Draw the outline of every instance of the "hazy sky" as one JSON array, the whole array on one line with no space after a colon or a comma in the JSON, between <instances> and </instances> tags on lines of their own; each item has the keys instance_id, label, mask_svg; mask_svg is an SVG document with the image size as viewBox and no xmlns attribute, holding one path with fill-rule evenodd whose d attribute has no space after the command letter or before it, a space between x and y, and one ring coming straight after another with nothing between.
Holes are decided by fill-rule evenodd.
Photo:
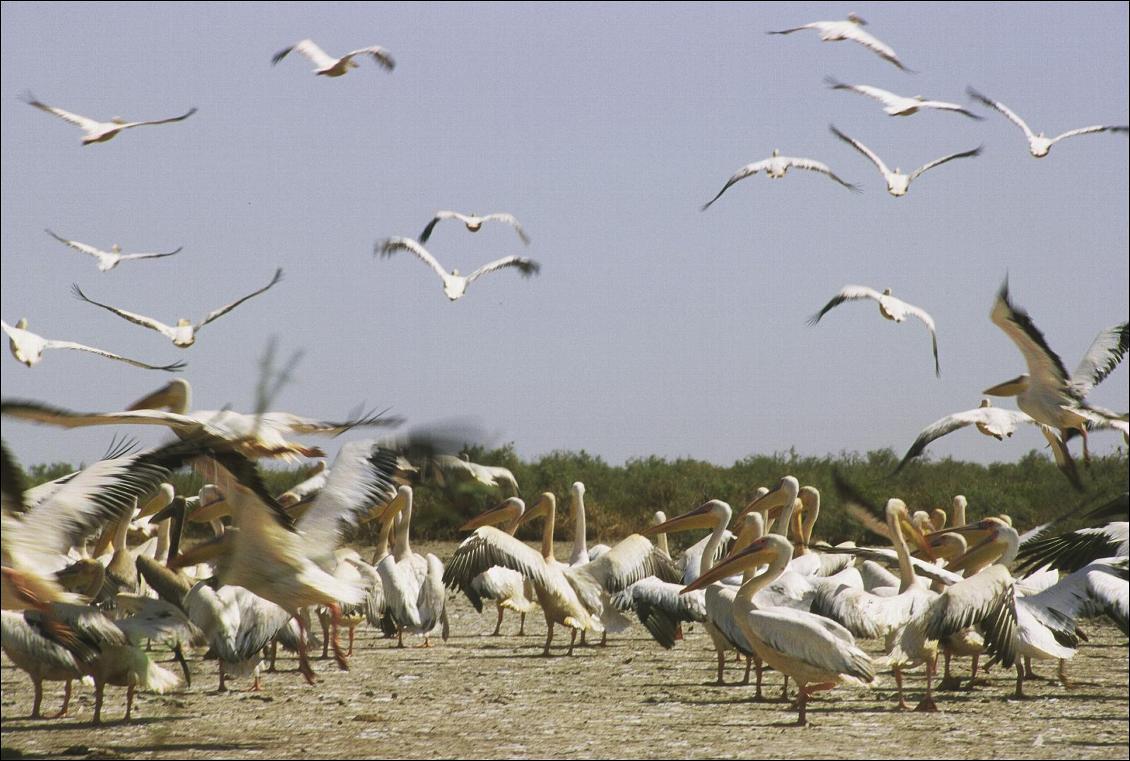
<instances>
[{"instance_id":1,"label":"hazy sky","mask_svg":"<svg viewBox=\"0 0 1130 761\"><path fill-rule=\"evenodd\" d=\"M197 409L251 408L259 359L270 337L305 356L274 408L337 420L364 401L419 423L471 415L524 456L581 447L613 462L653 454L729 463L748 454L789 450L811 455L909 446L921 428L945 414L977 406L981 390L1026 371L1022 356L987 316L1006 271L1014 293L1071 369L1098 330L1128 316L1128 140L1105 133L1066 140L1041 161L1029 157L1021 130L982 107L983 123L945 112L890 118L871 99L826 88L824 76L967 104L967 84L1006 103L1040 132L1128 122L1128 3L1094 4L452 5L3 3L1 88L2 315L9 324L27 315L31 330L160 363L185 359ZM2 393L84 410L119 410L170 377L77 352L55 351L32 370L2 356ZM437 277L410 255L374 258L373 242L392 235L416 236L437 209L515 213L533 239L526 249L506 226L470 234L454 223L437 228L428 247L445 266L467 272L498 256L523 253L542 262L541 276L524 280L512 269L476 281L461 301L448 303ZM93 460L117 428L66 431L3 420L3 435L23 462ZM189 350L70 296L75 281L92 298L163 320L194 319L264 284L281 265L285 281L207 327ZM942 378L935 378L927 331L919 322L887 323L872 302L845 303L812 328L805 321L847 282L885 288L931 312L937 323ZM334 54L377 43L393 53L397 68L389 74L367 59L342 79L317 78L300 55L270 66L271 55L306 36ZM857 196L817 174L794 171L777 183L757 175L735 186L705 213L698 210L740 166L767 157L773 149L822 161L865 191ZM847 15L858 11L916 74L908 75L854 42L822 43L814 31L771 37L764 32ZM890 197L876 168L827 130L830 122L907 171L939 156L984 144L984 155L931 170L902 198ZM107 143L83 147L79 129L19 101L25 89L52 105L95 118L155 119L200 109L184 123L126 131ZM969 429L935 442L932 455L1011 462L1044 442L1031 430L1000 444ZM174 258L124 264L110 273L45 235L44 228L105 248L184 251ZM1092 393L1093 402L1124 411L1130 404L1125 366ZM1095 435L1096 450L1110 451L1121 439Z\"/></svg>"}]
</instances>

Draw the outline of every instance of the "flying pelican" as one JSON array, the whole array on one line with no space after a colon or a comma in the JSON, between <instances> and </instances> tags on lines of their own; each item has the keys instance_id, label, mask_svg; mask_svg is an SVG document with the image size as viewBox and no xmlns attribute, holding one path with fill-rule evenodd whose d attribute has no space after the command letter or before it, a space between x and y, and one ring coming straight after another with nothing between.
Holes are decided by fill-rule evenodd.
<instances>
[{"instance_id":1,"label":"flying pelican","mask_svg":"<svg viewBox=\"0 0 1130 761\"><path fill-rule=\"evenodd\" d=\"M98 269L103 272L110 271L123 261L167 257L179 253L183 247L179 247L173 251L165 253L149 253L121 254L121 247L115 243L108 252L87 244L63 238L49 229L45 229L47 233L57 240L76 250L94 257L98 260Z\"/></svg>"},{"instance_id":2,"label":"flying pelican","mask_svg":"<svg viewBox=\"0 0 1130 761\"><path fill-rule=\"evenodd\" d=\"M10 349L16 359L30 368L39 362L45 349L74 349L88 352L112 359L119 360L140 368L173 372L181 371L186 365L183 361L161 366L156 366L148 364L100 349L73 342L44 338L27 330L28 320L22 317L14 327L0 320L0 326L9 339Z\"/></svg>"},{"instance_id":3,"label":"flying pelican","mask_svg":"<svg viewBox=\"0 0 1130 761\"><path fill-rule=\"evenodd\" d=\"M434 270L443 279L443 291L452 302L463 296L470 283L484 274L507 267L517 267L524 277L539 273L540 264L533 260L515 256L504 257L482 266L465 277L460 275L458 270L453 270L450 274L444 271L432 255L417 242L406 238L393 237L377 244L375 251L383 257L387 257L398 251L407 250L414 254Z\"/></svg>"},{"instance_id":4,"label":"flying pelican","mask_svg":"<svg viewBox=\"0 0 1130 761\"><path fill-rule=\"evenodd\" d=\"M983 434L1001 440L1007 437L1011 437L1019 425L1026 424L1035 425L1047 434L1048 427L1036 421L1027 414L1017 410L993 408L990 399L983 399L978 408L952 414L935 421L921 431L896 468L894 473L898 473L908 462L922 453L930 443L934 440L966 426L973 425Z\"/></svg>"},{"instance_id":5,"label":"flying pelican","mask_svg":"<svg viewBox=\"0 0 1130 761\"><path fill-rule=\"evenodd\" d=\"M456 219L464 223L468 231L477 232L487 221L497 221L506 223L513 227L524 244L528 245L530 240L517 219L509 213L494 213L482 216L465 214L453 211L437 211L433 219L427 224L419 238L419 243L426 243L436 225L442 220Z\"/></svg>"},{"instance_id":6,"label":"flying pelican","mask_svg":"<svg viewBox=\"0 0 1130 761\"><path fill-rule=\"evenodd\" d=\"M28 104L59 117L64 120L79 127L86 133L82 140L83 145L109 141L123 130L140 126L155 125L177 122L186 119L198 110L194 107L181 116L161 120L132 122L128 122L117 116L109 122L100 122L50 106L39 101L29 91L22 96Z\"/></svg>"},{"instance_id":7,"label":"flying pelican","mask_svg":"<svg viewBox=\"0 0 1130 761\"><path fill-rule=\"evenodd\" d=\"M428 457L422 469L421 477L446 492L448 497L454 501L463 492L488 492L506 497L519 495L519 488L515 478L510 470L503 467L482 465L453 455L436 455Z\"/></svg>"},{"instance_id":8,"label":"flying pelican","mask_svg":"<svg viewBox=\"0 0 1130 761\"><path fill-rule=\"evenodd\" d=\"M903 65L892 48L860 28L868 22L852 12L845 21L821 21L809 23L802 26L768 33L784 35L803 30L812 29L819 31L822 41L831 41L850 40L863 45L902 70L913 73Z\"/></svg>"},{"instance_id":9,"label":"flying pelican","mask_svg":"<svg viewBox=\"0 0 1130 761\"><path fill-rule=\"evenodd\" d=\"M886 319L901 323L908 316L915 317L923 322L929 330L932 341L932 348L935 361L936 375L940 377L940 369L934 320L927 312L892 296L890 288L886 288L881 294L874 290L865 286L847 285L822 308L819 312L809 319L808 324L815 326L826 313L843 302L868 298L878 302L881 315Z\"/></svg>"},{"instance_id":10,"label":"flying pelican","mask_svg":"<svg viewBox=\"0 0 1130 761\"><path fill-rule=\"evenodd\" d=\"M974 157L980 154L981 147L967 151L951 154L929 162L908 174L901 173L901 169L896 167L893 173L876 154L860 142L849 137L831 125L831 130L837 137L853 146L873 163L883 175L888 187L888 192L893 196L898 197L906 194L911 182L930 169L955 159Z\"/></svg>"},{"instance_id":11,"label":"flying pelican","mask_svg":"<svg viewBox=\"0 0 1130 761\"><path fill-rule=\"evenodd\" d=\"M1130 126L1097 125L1070 130L1050 139L1042 132L1034 134L1026 123L1016 114L1004 104L986 97L969 86L966 91L972 98L998 111L1017 126L1022 129L1027 139L1030 153L1034 158L1041 158L1047 155L1054 144L1063 139L1075 136L1100 132L1111 132L1127 134L1130 130Z\"/></svg>"},{"instance_id":12,"label":"flying pelican","mask_svg":"<svg viewBox=\"0 0 1130 761\"><path fill-rule=\"evenodd\" d=\"M983 120L984 117L979 116L954 103L927 99L920 95L909 97L901 96L874 86L845 84L831 77L826 77L825 81L831 89L852 91L872 98L882 103L887 114L893 116L910 116L917 113L919 109L933 109L957 112L976 120Z\"/></svg>"},{"instance_id":13,"label":"flying pelican","mask_svg":"<svg viewBox=\"0 0 1130 761\"><path fill-rule=\"evenodd\" d=\"M314 65L314 74L337 78L347 73L350 69L359 67L353 58L362 54L371 56L381 67L389 71L394 69L395 63L388 51L378 46L373 46L354 50L337 59L330 56L310 39L305 39L276 53L272 59L272 65L279 63L292 51L296 51L309 59Z\"/></svg>"},{"instance_id":14,"label":"flying pelican","mask_svg":"<svg viewBox=\"0 0 1130 761\"><path fill-rule=\"evenodd\" d=\"M342 422L321 421L284 412L266 412L259 414L245 414L227 410L189 411L191 403L191 387L186 380L178 379L135 403L125 411L101 413L78 413L34 402L18 401L4 402L3 414L35 422L69 428L97 425L161 425L172 429L184 438L203 432L230 441L246 457L324 457L322 450L286 440L289 434L321 435L336 436L355 427L399 425L401 420L373 414ZM172 411L166 412L159 407L168 407Z\"/></svg>"},{"instance_id":15,"label":"flying pelican","mask_svg":"<svg viewBox=\"0 0 1130 761\"><path fill-rule=\"evenodd\" d=\"M173 341L177 347L186 348L194 344L196 332L206 325L231 311L244 302L270 289L282 278L283 271L280 267L267 285L225 306L210 312L199 322L194 324L187 319L178 319L176 326L169 326L154 319L113 307L87 298L77 284L73 284L73 291L77 298L105 309L133 323L155 330Z\"/></svg>"},{"instance_id":16,"label":"flying pelican","mask_svg":"<svg viewBox=\"0 0 1130 761\"><path fill-rule=\"evenodd\" d=\"M779 179L784 177L790 167L820 172L826 175L843 186L855 192L859 191L858 186L845 181L832 172L828 166L812 159L781 156L778 150L774 149L771 157L745 166L738 170L726 183L716 196L702 206L701 210L705 211L733 185L743 179L762 171L771 179Z\"/></svg>"},{"instance_id":17,"label":"flying pelican","mask_svg":"<svg viewBox=\"0 0 1130 761\"><path fill-rule=\"evenodd\" d=\"M768 569L744 582L736 594L732 608L739 627L760 657L781 673L792 677L799 683L797 725L805 726L807 701L811 692L829 689L843 682L867 686L876 680L871 660L856 644L850 632L839 624L811 613L784 608L760 611L754 601L755 594L782 573L792 557L793 546L783 536L769 534L730 556L684 589L684 593L702 588L737 571L754 571L768 560Z\"/></svg>"},{"instance_id":18,"label":"flying pelican","mask_svg":"<svg viewBox=\"0 0 1130 761\"><path fill-rule=\"evenodd\" d=\"M1004 331L1024 356L1028 369L1027 373L988 389L984 393L996 396L1017 396L1017 406L1038 422L1059 431L1059 446L1053 446L1059 466L1078 487L1078 478L1071 478L1074 467L1064 442L1069 430L1078 431L1082 435L1084 459L1089 462L1087 439L1088 424L1105 427L1126 420L1126 416L1091 406L1084 400L1085 392L1114 368L1126 351L1126 327L1120 326L1120 342L1113 343L1104 339L1105 330L1093 343L1076 373L1079 379L1069 375L1061 359L1048 345L1043 335L1024 309L1012 306L1007 276L997 296L990 314L992 322Z\"/></svg>"}]
</instances>

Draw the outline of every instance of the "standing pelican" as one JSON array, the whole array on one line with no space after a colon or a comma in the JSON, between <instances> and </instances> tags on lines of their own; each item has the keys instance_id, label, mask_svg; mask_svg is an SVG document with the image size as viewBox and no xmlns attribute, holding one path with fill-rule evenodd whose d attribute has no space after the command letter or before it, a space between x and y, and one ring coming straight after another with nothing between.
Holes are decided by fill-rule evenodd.
<instances>
[{"instance_id":1,"label":"standing pelican","mask_svg":"<svg viewBox=\"0 0 1130 761\"><path fill-rule=\"evenodd\" d=\"M1042 132L1035 134L1023 120L1004 104L989 98L970 87L966 89L970 97L999 112L1023 131L1028 142L1030 154L1036 158L1041 158L1047 155L1054 144L1063 139L1080 135L1102 132L1130 133L1130 126L1097 125L1070 130L1050 139Z\"/></svg>"},{"instance_id":2,"label":"standing pelican","mask_svg":"<svg viewBox=\"0 0 1130 761\"><path fill-rule=\"evenodd\" d=\"M888 191L892 196L899 197L906 194L912 181L931 169L955 159L979 156L981 147L966 151L950 154L929 162L908 174L903 174L898 166L892 172L882 160L868 147L831 126L831 131L838 137L852 146L872 162L879 170L887 183Z\"/></svg>"},{"instance_id":3,"label":"standing pelican","mask_svg":"<svg viewBox=\"0 0 1130 761\"><path fill-rule=\"evenodd\" d=\"M440 221L454 219L463 223L469 232L476 232L481 229L483 224L490 221L497 221L505 223L514 228L517 234L524 244L529 244L530 240L517 219L509 213L494 213L481 216L450 211L438 211L422 232L419 238L419 243L426 243L435 227Z\"/></svg>"},{"instance_id":4,"label":"standing pelican","mask_svg":"<svg viewBox=\"0 0 1130 761\"><path fill-rule=\"evenodd\" d=\"M160 120L132 122L128 122L117 116L109 122L101 122L53 107L39 101L28 91L23 97L26 103L60 118L79 127L86 133L82 140L83 146L110 140L123 130L141 126L158 125L181 121L186 119L198 110L194 107L181 116Z\"/></svg>"},{"instance_id":5,"label":"standing pelican","mask_svg":"<svg viewBox=\"0 0 1130 761\"><path fill-rule=\"evenodd\" d=\"M453 302L463 296L470 283L483 275L503 268L516 267L524 277L539 273L540 264L533 260L515 256L508 256L483 265L466 277L462 276L457 269L448 274L433 256L417 242L406 238L393 237L377 244L375 252L386 258L397 251L406 250L412 253L434 270L442 278L444 294Z\"/></svg>"},{"instance_id":6,"label":"standing pelican","mask_svg":"<svg viewBox=\"0 0 1130 761\"><path fill-rule=\"evenodd\" d=\"M156 366L148 364L100 349L73 342L44 338L27 330L28 320L22 317L14 327L0 320L0 326L9 339L11 353L20 362L30 368L41 360L44 351L48 349L74 349L88 352L146 369L176 372L186 367L184 361L162 366Z\"/></svg>"},{"instance_id":7,"label":"standing pelican","mask_svg":"<svg viewBox=\"0 0 1130 761\"><path fill-rule=\"evenodd\" d=\"M900 323L908 316L912 316L923 322L930 332L936 371L936 376L940 376L935 325L933 318L924 310L892 296L891 288L886 288L881 294L871 288L855 285L847 285L818 312L809 319L808 325L816 325L827 312L845 301L871 299L879 304L880 314L886 319Z\"/></svg>"},{"instance_id":8,"label":"standing pelican","mask_svg":"<svg viewBox=\"0 0 1130 761\"><path fill-rule=\"evenodd\" d=\"M210 312L200 321L194 324L190 320L182 318L178 320L176 326L170 326L148 317L130 312L95 301L86 297L77 284L73 284L73 292L77 298L107 310L135 324L155 330L170 339L177 347L186 348L194 344L196 332L206 325L231 311L244 302L270 289L282 278L283 271L280 267L267 285L231 303Z\"/></svg>"},{"instance_id":9,"label":"standing pelican","mask_svg":"<svg viewBox=\"0 0 1130 761\"><path fill-rule=\"evenodd\" d=\"M377 45L354 50L341 57L336 59L326 53L310 39L304 39L299 42L276 53L272 58L272 65L279 63L292 51L296 51L309 59L314 65L314 74L330 77L338 77L347 73L350 69L358 68L358 64L351 59L359 55L369 55L383 68L389 71L394 69L395 63L388 51Z\"/></svg>"},{"instance_id":10,"label":"standing pelican","mask_svg":"<svg viewBox=\"0 0 1130 761\"><path fill-rule=\"evenodd\" d=\"M830 170L826 164L807 158L799 158L780 155L778 149L773 149L771 157L745 166L738 170L726 183L716 196L706 203L700 210L705 211L734 184L763 170L770 179L778 179L783 178L791 167L819 172L852 191L859 192L859 187L843 180Z\"/></svg>"},{"instance_id":11,"label":"standing pelican","mask_svg":"<svg viewBox=\"0 0 1130 761\"><path fill-rule=\"evenodd\" d=\"M113 244L109 252L97 248L88 244L66 239L48 229L44 230L55 239L76 250L96 258L98 269L102 272L110 271L123 261L169 257L178 253L184 248L180 247L170 252L162 253L145 253L123 254L118 244Z\"/></svg>"},{"instance_id":12,"label":"standing pelican","mask_svg":"<svg viewBox=\"0 0 1130 761\"><path fill-rule=\"evenodd\" d=\"M536 593L530 581L526 579L517 571L501 566L494 566L482 572L472 580L470 586L463 590L476 609L481 612L483 598L495 600L497 611L496 626L491 636L499 636L505 608L520 613L519 636L524 636L524 626L527 613L533 610L535 604L532 600ZM525 503L518 497L509 497L496 507L473 518L460 527L460 531L468 531L487 525L504 524L504 530L512 536L520 523L525 510Z\"/></svg>"},{"instance_id":13,"label":"standing pelican","mask_svg":"<svg viewBox=\"0 0 1130 761\"><path fill-rule=\"evenodd\" d=\"M848 40L856 42L866 47L902 70L910 72L901 62L892 48L862 29L867 22L856 14L850 13L847 20L837 21L824 21L812 22L798 27L777 31L770 31L769 34L785 35L804 30L813 29L819 32L822 41L835 41Z\"/></svg>"}]
</instances>

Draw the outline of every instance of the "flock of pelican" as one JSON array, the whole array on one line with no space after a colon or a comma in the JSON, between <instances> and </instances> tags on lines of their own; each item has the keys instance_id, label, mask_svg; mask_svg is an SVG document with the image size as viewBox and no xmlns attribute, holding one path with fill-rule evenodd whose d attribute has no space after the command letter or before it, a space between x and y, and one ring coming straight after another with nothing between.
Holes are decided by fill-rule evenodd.
<instances>
[{"instance_id":1,"label":"flock of pelican","mask_svg":"<svg viewBox=\"0 0 1130 761\"><path fill-rule=\"evenodd\" d=\"M588 637L617 635L638 618L660 647L673 648L692 624L701 624L714 646L719 686L732 653L745 660L744 684L755 671L755 700L769 668L796 687L797 724L804 725L812 695L842 685L869 688L891 670L904 708L903 673L923 668L927 686L917 710L936 710L934 687L939 655L944 659L944 683L952 683L951 658L972 657L972 688L981 658L1016 670L1019 697L1033 658L1058 661L1060 679L1069 687L1064 665L1080 648L1080 621L1104 615L1129 632L1127 493L1085 517L1093 525L1064 535L1047 524L1022 536L1006 515L969 519L965 497L953 497L953 512L918 510L891 496L881 511L847 483L839 483L839 505L890 546L830 545L813 540L822 494L787 474L739 510L712 498L671 519L658 512L654 523L613 544L588 547L584 483L575 482L568 493L575 540L568 563L556 558L557 494L546 490L527 507L513 473L460 458L442 433L348 441L328 468L322 463L290 491L272 495L264 482L258 460L324 457L322 450L290 440L293 435L331 435L401 422L378 412L332 423L287 412L192 410L190 384L179 378L121 411L79 412L36 401L6 400L0 410L6 417L59 427L154 425L170 428L175 440L149 451L110 451L105 459L47 484L28 489L7 445L0 452L3 500L2 649L34 683L33 718L41 714L44 681L66 682L61 716L67 714L73 680L90 677L97 693L92 722L101 723L105 686L127 687L125 719L131 718L134 690L167 691L182 678L158 663L155 654L167 645L189 682L185 648L210 648L218 660L219 689L248 676L259 690L261 664L282 646L296 652L302 677L316 684L308 650L318 644L347 670L356 627L367 622L403 647L405 636L449 639L448 593L461 591L479 611L485 599L495 602L497 636L507 609L525 619L540 607L547 628L542 654L551 657L558 626L569 632L566 656ZM1068 479L1083 486L1066 444L1096 431L1127 432L1128 416L1091 405L1085 396L1117 366L1129 348L1127 322L1102 331L1071 375L1027 313L1013 303L1006 279L989 317L1019 348L1029 372L983 393L1017 397L1018 411L983 405L939 420L921 433L899 465L900 469L940 436L969 425L1002 440L1024 422L1040 427ZM462 525L470 534L447 560L412 551L413 494L418 487L492 494L498 504ZM375 254L413 253L441 278L445 295L455 302L479 276L508 267L534 275L540 264L518 255L497 259L464 276L447 270L423 247L441 221L459 221L472 233L489 221L511 225L524 245L531 241L514 215L438 211L416 240L394 236L376 244ZM91 299L75 284L75 297L164 335L180 348L192 347L198 330L280 282L281 268L267 285L209 313L197 324L183 318L174 326ZM936 374L941 375L934 319L924 310L866 286L847 285L811 319L812 325L844 301L872 299L886 320L919 319L930 331ZM31 368L48 348L81 349L149 369L179 371L182 362L158 367L83 345L39 338L20 323L3 326L15 358ZM317 76L342 77L365 55L390 71L394 61L383 47L363 47L335 60L308 38L274 55L275 64L295 50L313 62ZM863 20L853 15L847 21L817 22L772 34L813 29L826 41L854 40L905 71L894 50L862 29ZM937 108L981 118L954 103L902 97L871 86L833 82L832 86L878 99L890 116ZM824 163L774 154L737 172L705 209L737 182L760 171L777 180L793 167L818 172L854 191ZM889 169L869 148L832 127L832 131L879 167L891 195L904 196L913 180L942 163L978 155L980 148L944 156L908 174ZM192 114L152 122L98 122L43 104L29 95L28 102L85 130L84 144L104 142L127 128L181 121ZM1127 127L1095 126L1049 138L1035 134L1008 108L971 90L970 95L1023 128L1035 158L1065 137ZM128 254L94 248L47 232L62 243L95 257L103 273L127 259L161 258L180 252ZM197 495L177 495L170 482L173 473L191 467L208 481ZM681 555L670 553L667 533L710 531ZM372 549L345 546L362 522L379 524ZM514 537L520 525L542 520L540 548ZM212 537L183 548L184 529L191 524L209 525ZM885 654L873 658L859 641L873 639Z\"/></svg>"}]
</instances>

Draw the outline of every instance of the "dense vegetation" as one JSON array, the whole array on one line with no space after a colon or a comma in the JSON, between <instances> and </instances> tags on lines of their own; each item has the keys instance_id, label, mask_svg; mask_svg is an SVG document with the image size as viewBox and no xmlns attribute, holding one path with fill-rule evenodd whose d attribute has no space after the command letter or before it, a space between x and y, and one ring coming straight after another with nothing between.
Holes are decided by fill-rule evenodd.
<instances>
[{"instance_id":1,"label":"dense vegetation","mask_svg":"<svg viewBox=\"0 0 1130 761\"><path fill-rule=\"evenodd\" d=\"M640 458L616 467L586 452L553 452L529 463L517 458L512 445L493 450L473 449L468 452L474 462L507 467L514 473L526 499L545 491L554 492L560 502L567 499L573 481L585 482L589 536L619 537L646 526L655 510L664 510L671 518L710 498L723 499L737 508L745 505L759 485L774 486L782 474L793 474L804 484L816 486L823 494L823 507L817 529L818 538L861 540L865 535L838 507L832 476L837 471L881 506L889 496L901 496L913 509L949 506L955 493L968 497L970 519L1006 512L1021 530L1066 513L1080 512L1127 489L1128 460L1126 448L1094 460L1089 470L1079 463L1088 491L1076 493L1046 454L1035 449L1015 463L983 465L951 460L913 462L897 476L891 476L899 458L890 450L807 458L794 452L750 456L726 467L691 459ZM489 494L467 494L454 503L437 490L426 486L416 489L413 537L436 539L457 538L460 523L495 502ZM304 478L306 467L264 469L264 477L273 493L280 493ZM29 470L29 486L72 471L69 464L37 465ZM195 494L202 484L198 474L183 472L174 478L178 494ZM563 515L558 521L558 539L571 538L571 526ZM534 537L541 527L524 527L525 536Z\"/></svg>"}]
</instances>

